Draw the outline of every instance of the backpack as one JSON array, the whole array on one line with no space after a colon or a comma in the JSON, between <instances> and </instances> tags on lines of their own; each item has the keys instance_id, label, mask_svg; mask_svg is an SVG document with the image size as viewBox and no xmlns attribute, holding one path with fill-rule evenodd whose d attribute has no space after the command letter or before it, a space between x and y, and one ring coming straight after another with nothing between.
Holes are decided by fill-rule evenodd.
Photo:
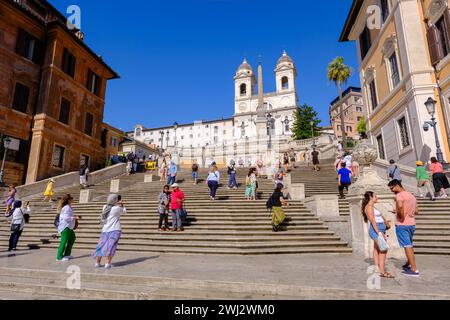
<instances>
[{"instance_id":1,"label":"backpack","mask_svg":"<svg viewBox=\"0 0 450 320\"><path fill-rule=\"evenodd\" d=\"M54 220L54 225L57 229L59 226L60 214L57 214Z\"/></svg>"}]
</instances>

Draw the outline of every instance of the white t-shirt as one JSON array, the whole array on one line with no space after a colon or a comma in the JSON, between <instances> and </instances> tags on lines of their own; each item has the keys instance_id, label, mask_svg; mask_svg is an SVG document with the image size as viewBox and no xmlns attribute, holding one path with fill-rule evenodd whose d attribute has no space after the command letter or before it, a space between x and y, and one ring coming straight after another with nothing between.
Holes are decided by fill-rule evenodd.
<instances>
[{"instance_id":1,"label":"white t-shirt","mask_svg":"<svg viewBox=\"0 0 450 320\"><path fill-rule=\"evenodd\" d=\"M124 214L126 213L126 208L118 206L114 206L109 214L103 227L102 232L105 233L115 231L121 231L120 217ZM103 208L103 211L106 207L106 204Z\"/></svg>"},{"instance_id":2,"label":"white t-shirt","mask_svg":"<svg viewBox=\"0 0 450 320\"><path fill-rule=\"evenodd\" d=\"M207 181L215 181L219 182L220 178L220 172L218 171L214 171L216 172L210 172L208 176Z\"/></svg>"},{"instance_id":3,"label":"white t-shirt","mask_svg":"<svg viewBox=\"0 0 450 320\"><path fill-rule=\"evenodd\" d=\"M384 220L381 212L375 208L374 207L374 211L375 221L377 223L384 223Z\"/></svg>"}]
</instances>

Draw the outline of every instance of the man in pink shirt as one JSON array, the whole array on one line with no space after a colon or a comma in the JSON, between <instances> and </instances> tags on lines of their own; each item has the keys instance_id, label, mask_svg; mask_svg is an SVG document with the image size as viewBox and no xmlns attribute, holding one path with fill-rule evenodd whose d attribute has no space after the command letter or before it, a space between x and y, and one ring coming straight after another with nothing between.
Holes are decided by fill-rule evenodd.
<instances>
[{"instance_id":1,"label":"man in pink shirt","mask_svg":"<svg viewBox=\"0 0 450 320\"><path fill-rule=\"evenodd\" d=\"M180 232L184 231L184 229L182 225L182 221L183 207L185 197L184 192L180 189L178 184L176 183L172 185L173 192L172 190L171 197L171 204L173 227L172 231L177 232L175 231L180 231Z\"/></svg>"},{"instance_id":2,"label":"man in pink shirt","mask_svg":"<svg viewBox=\"0 0 450 320\"><path fill-rule=\"evenodd\" d=\"M419 214L417 199L410 193L404 189L400 181L396 180L392 180L388 185L392 192L396 194L396 208L394 211L397 217L396 228L396 233L400 246L405 249L405 251L408 261L403 267L404 271L401 273L406 276L412 276L417 277L421 275L417 269L413 245L413 239L416 228L416 223L415 216Z\"/></svg>"}]
</instances>

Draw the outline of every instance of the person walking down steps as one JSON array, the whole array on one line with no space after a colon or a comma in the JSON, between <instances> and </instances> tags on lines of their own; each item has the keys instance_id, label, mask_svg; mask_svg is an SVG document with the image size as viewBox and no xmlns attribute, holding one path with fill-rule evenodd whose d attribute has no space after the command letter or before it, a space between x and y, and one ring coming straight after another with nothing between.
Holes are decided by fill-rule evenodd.
<instances>
[{"instance_id":1,"label":"person walking down steps","mask_svg":"<svg viewBox=\"0 0 450 320\"><path fill-rule=\"evenodd\" d=\"M114 194L108 195L107 203L103 208L101 218L101 222L103 225L101 237L93 256L96 260L95 268L101 268L101 261L104 256L108 259L104 269L108 269L112 267L112 260L115 254L122 232L120 220L122 215L126 214L126 210L120 196Z\"/></svg>"},{"instance_id":2,"label":"person walking down steps","mask_svg":"<svg viewBox=\"0 0 450 320\"><path fill-rule=\"evenodd\" d=\"M213 165L209 173L207 178L207 182L206 182L210 190L210 198L212 201L216 200L216 195L220 180L220 173L216 165Z\"/></svg>"},{"instance_id":3,"label":"person walking down steps","mask_svg":"<svg viewBox=\"0 0 450 320\"><path fill-rule=\"evenodd\" d=\"M236 179L236 172L235 161L231 159L230 164L227 169L228 171L229 179L228 184L228 188L229 190L232 186L234 190L238 190L238 187Z\"/></svg>"}]
</instances>

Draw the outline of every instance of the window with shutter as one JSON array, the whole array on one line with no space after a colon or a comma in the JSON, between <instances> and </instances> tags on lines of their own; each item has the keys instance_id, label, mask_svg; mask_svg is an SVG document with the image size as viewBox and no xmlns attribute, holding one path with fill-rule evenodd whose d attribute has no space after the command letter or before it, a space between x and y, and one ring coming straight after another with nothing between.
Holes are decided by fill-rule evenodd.
<instances>
[{"instance_id":1,"label":"window with shutter","mask_svg":"<svg viewBox=\"0 0 450 320\"><path fill-rule=\"evenodd\" d=\"M52 164L53 166L59 168L63 168L65 148L57 145L56 144L53 151Z\"/></svg>"},{"instance_id":2,"label":"window with shutter","mask_svg":"<svg viewBox=\"0 0 450 320\"><path fill-rule=\"evenodd\" d=\"M386 157L384 147L383 137L384 136L380 135L376 138L377 140L378 148L379 158L385 160L386 160Z\"/></svg>"},{"instance_id":3,"label":"window with shutter","mask_svg":"<svg viewBox=\"0 0 450 320\"><path fill-rule=\"evenodd\" d=\"M25 31L21 29L19 29L16 46L16 53L29 60L35 63L40 65L43 63L45 52L45 47L44 43L31 35Z\"/></svg>"},{"instance_id":4,"label":"window with shutter","mask_svg":"<svg viewBox=\"0 0 450 320\"><path fill-rule=\"evenodd\" d=\"M370 94L370 98L372 106L372 110L375 110L378 105L377 95L376 93L375 80L372 80L370 84L369 85Z\"/></svg>"},{"instance_id":5,"label":"window with shutter","mask_svg":"<svg viewBox=\"0 0 450 320\"><path fill-rule=\"evenodd\" d=\"M441 44L443 52L443 57L447 56L447 55L450 51L450 42L449 40L450 32L447 28L447 25L445 21L445 17L443 16L437 21L436 26L439 31L439 41Z\"/></svg>"},{"instance_id":6,"label":"window with shutter","mask_svg":"<svg viewBox=\"0 0 450 320\"><path fill-rule=\"evenodd\" d=\"M30 88L27 86L20 83L16 83L14 95L14 98L12 106L13 109L23 113L26 113L28 108L28 104L30 92Z\"/></svg>"},{"instance_id":7,"label":"window with shutter","mask_svg":"<svg viewBox=\"0 0 450 320\"><path fill-rule=\"evenodd\" d=\"M85 126L85 134L86 134L90 136L92 135L93 121L93 115L90 113L86 113Z\"/></svg>"},{"instance_id":8,"label":"window with shutter","mask_svg":"<svg viewBox=\"0 0 450 320\"><path fill-rule=\"evenodd\" d=\"M75 58L69 51L66 47L64 50L63 56L63 60L62 67L64 72L68 75L73 78L75 74L76 59Z\"/></svg>"},{"instance_id":9,"label":"window with shutter","mask_svg":"<svg viewBox=\"0 0 450 320\"><path fill-rule=\"evenodd\" d=\"M69 123L70 116L71 102L64 98L61 99L61 103L59 119L60 122L65 124L68 125Z\"/></svg>"},{"instance_id":10,"label":"window with shutter","mask_svg":"<svg viewBox=\"0 0 450 320\"><path fill-rule=\"evenodd\" d=\"M398 120L398 124L400 133L401 145L402 149L406 148L406 147L410 146L410 140L407 125L406 119L407 118L403 117L402 118Z\"/></svg>"},{"instance_id":11,"label":"window with shutter","mask_svg":"<svg viewBox=\"0 0 450 320\"><path fill-rule=\"evenodd\" d=\"M361 54L361 60L365 60L364 59L370 49L371 45L370 31L369 30L366 26L361 34L359 39Z\"/></svg>"},{"instance_id":12,"label":"window with shutter","mask_svg":"<svg viewBox=\"0 0 450 320\"><path fill-rule=\"evenodd\" d=\"M98 96L100 91L100 86L101 78L90 69L88 71L88 75L87 86L88 90Z\"/></svg>"},{"instance_id":13,"label":"window with shutter","mask_svg":"<svg viewBox=\"0 0 450 320\"><path fill-rule=\"evenodd\" d=\"M431 62L433 66L434 65L438 64L440 60L441 60L445 57L443 47L440 38L440 32L438 28L434 25L430 27L429 27L427 31L427 37L429 46Z\"/></svg>"}]
</instances>

